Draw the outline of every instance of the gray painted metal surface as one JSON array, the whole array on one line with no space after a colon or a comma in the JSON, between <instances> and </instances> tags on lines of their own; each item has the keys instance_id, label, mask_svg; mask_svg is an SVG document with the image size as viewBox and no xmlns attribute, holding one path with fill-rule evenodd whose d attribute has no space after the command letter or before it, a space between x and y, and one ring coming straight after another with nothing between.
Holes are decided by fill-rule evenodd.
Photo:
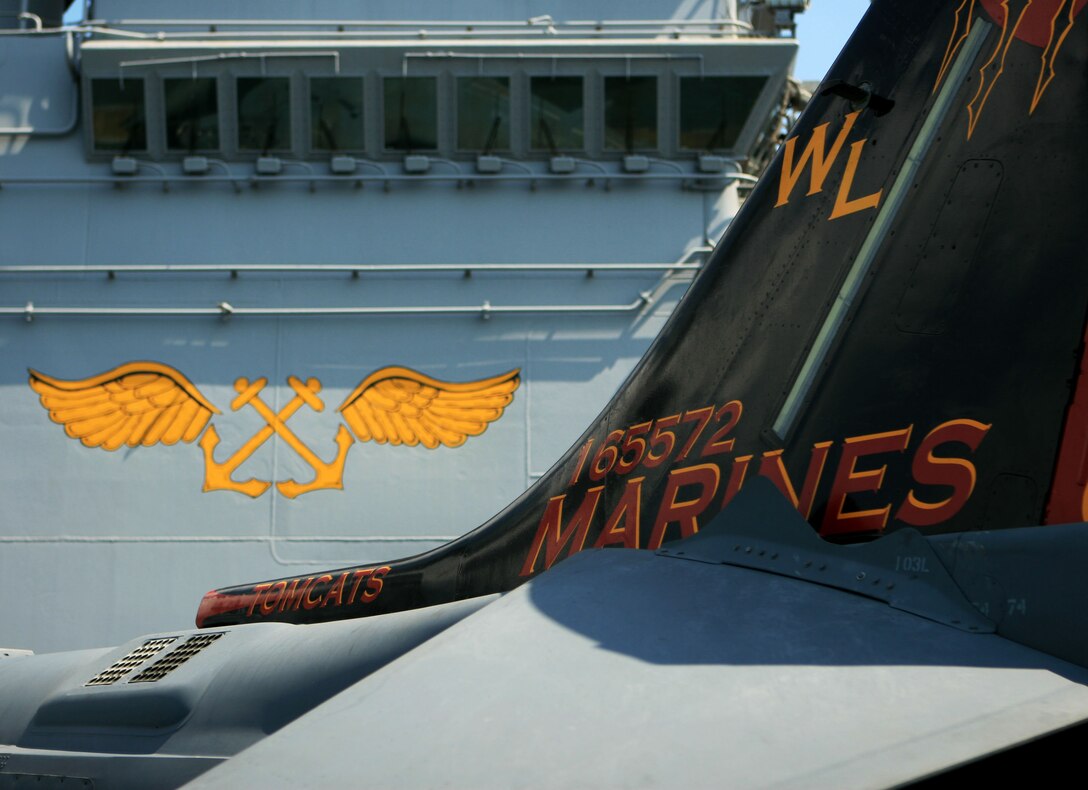
<instances>
[{"instance_id":1,"label":"gray painted metal surface","mask_svg":"<svg viewBox=\"0 0 1088 790\"><path fill-rule=\"evenodd\" d=\"M780 95L797 42L736 38L745 25L689 35L691 20L733 16L728 4L698 8L657 1L624 6L552 4L554 20L601 18L608 32L599 42L562 27L541 44L547 23L524 24L538 9L507 3L367 5L366 18L403 21L383 32L363 24L338 37L311 25L268 26L253 18L311 21L314 8L292 4L125 2L96 3L93 33L3 35L0 58L0 267L0 340L0 482L6 515L0 527L0 601L34 601L34 606L8 605L0 615L4 644L39 652L116 643L136 632L189 626L202 593L226 582L385 559L431 548L484 522L546 471L621 384L679 300L694 272L611 268L635 262L696 264L738 208L737 185L721 174L699 173L694 153L675 151L675 107L661 100L663 153L645 174L624 173L619 153L586 152L572 177L551 174L543 154L528 155L492 176L476 173L474 153L438 151L427 174L408 176L401 155L375 149L382 109L375 90L383 74L400 74L408 54L478 51L475 38L438 46L415 35L421 19L506 20L485 41L489 53L553 52L559 73L625 73L629 63L661 73L755 72L772 76L740 144L747 147ZM202 493L204 470L200 447L184 444L103 451L82 446L50 419L27 382L28 367L62 379L81 380L135 360L159 361L181 371L220 411L218 460L235 453L268 424L249 407L231 411L236 380L268 378L262 396L277 413L293 398L288 376L318 379L324 411L303 408L288 427L322 461L336 452L337 405L371 371L398 364L450 382L478 379L520 367L522 383L502 418L457 449L355 444L344 467L342 487L286 499L271 492L255 500L227 490ZM308 76L333 74L336 68L366 78L368 151L358 152L356 177L329 176L330 158L306 151L305 97L297 97L293 151L281 153L282 176L257 176L255 155L234 151L233 79L286 68L301 89ZM130 155L136 177L116 176L110 155L92 151L90 79L117 77L121 62L181 57L185 62L124 68L126 78L146 78L149 151ZM208 176L186 176L180 154L163 151L161 79L193 76L221 77L221 152L209 154ZM276 434L245 459L237 478L309 480L313 466ZM172 24L177 17L235 19L247 53L334 51L337 58L191 60L243 49L204 25ZM480 65L458 58L413 58L410 73L476 73ZM549 62L509 63L499 58L484 67L520 78ZM323 19L362 20L356 3L321 4ZM455 134L450 95L442 93L443 140ZM589 139L601 140L595 108L587 113ZM648 36L665 29L657 20L675 18L678 35ZM489 481L465 495L465 479ZM464 267L500 265L465 277ZM205 271L161 271L172 266L206 267ZM642 20L633 34L618 18Z\"/></svg>"},{"instance_id":2,"label":"gray painted metal surface","mask_svg":"<svg viewBox=\"0 0 1088 790\"><path fill-rule=\"evenodd\" d=\"M1088 670L991 633L972 632L911 613L841 584L713 559L716 550L764 531L785 557L811 552L810 540L790 528L797 515L768 481L753 482L696 538L662 552L587 550L508 594L369 618L306 626L267 624L152 634L112 649L9 658L0 667L0 781L62 776L107 787L200 787L352 785L364 769L368 782L391 787L719 787L883 787L909 781L1088 720ZM858 569L858 547L826 546L817 558L834 579ZM938 584L926 605L956 612L966 601L956 587ZM895 555L876 550L864 567L896 579ZM193 637L214 640L183 662L169 660ZM174 666L153 683L140 682L155 666ZM155 646L132 662L124 660L149 642Z\"/></svg>"},{"instance_id":3,"label":"gray painted metal surface","mask_svg":"<svg viewBox=\"0 0 1088 790\"><path fill-rule=\"evenodd\" d=\"M491 596L393 615L312 626L262 624L198 633L183 631L149 635L109 650L81 651L11 659L0 665L0 754L6 759L0 777L10 780L12 774L33 782L37 775L60 775L92 779L98 787L175 787L284 726L288 722L497 598ZM159 661L166 661L190 639L207 639L211 633L222 635L156 681L140 683L140 675ZM112 683L90 684L104 671L149 641L176 638L169 646L140 660Z\"/></svg>"},{"instance_id":4,"label":"gray painted metal surface","mask_svg":"<svg viewBox=\"0 0 1088 790\"><path fill-rule=\"evenodd\" d=\"M761 495L740 497L710 524L717 528L704 530L690 538L662 548L657 554L680 559L753 568L844 590L886 602L893 607L967 631L991 634L997 627L961 591L925 537L915 529L901 529L872 542L843 547L823 541L802 516L774 489L774 484L764 477L751 481L746 489Z\"/></svg>"},{"instance_id":5,"label":"gray painted metal surface","mask_svg":"<svg viewBox=\"0 0 1088 790\"><path fill-rule=\"evenodd\" d=\"M1088 556L1088 523L1001 530L986 530L935 536L928 539L955 582L977 609L993 622L1000 635L1088 667L1088 618L1083 587L1085 560Z\"/></svg>"},{"instance_id":6,"label":"gray painted metal surface","mask_svg":"<svg viewBox=\"0 0 1088 790\"><path fill-rule=\"evenodd\" d=\"M994 635L971 633L895 609L870 598L764 571L657 556L644 552L595 550L577 555L428 642L198 780L193 787L351 783L364 770L368 782L391 787L880 787L902 783L1088 719L1088 671ZM381 720L369 737L358 738L358 721Z\"/></svg>"}]
</instances>

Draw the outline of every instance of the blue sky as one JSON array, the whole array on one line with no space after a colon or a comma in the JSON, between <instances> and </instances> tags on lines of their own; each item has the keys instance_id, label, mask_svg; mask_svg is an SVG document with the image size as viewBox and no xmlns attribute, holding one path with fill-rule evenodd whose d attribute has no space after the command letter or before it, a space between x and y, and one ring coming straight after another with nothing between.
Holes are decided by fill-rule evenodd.
<instances>
[{"instance_id":1,"label":"blue sky","mask_svg":"<svg viewBox=\"0 0 1088 790\"><path fill-rule=\"evenodd\" d=\"M870 0L812 0L809 9L798 16L797 37L800 47L794 76L801 81L822 79L868 7Z\"/></svg>"}]
</instances>

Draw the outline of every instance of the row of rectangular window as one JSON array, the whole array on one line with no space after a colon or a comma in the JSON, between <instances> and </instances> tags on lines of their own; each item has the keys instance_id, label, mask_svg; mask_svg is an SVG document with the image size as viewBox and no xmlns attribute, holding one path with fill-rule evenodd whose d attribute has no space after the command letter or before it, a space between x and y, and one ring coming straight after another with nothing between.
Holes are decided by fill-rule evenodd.
<instances>
[{"instance_id":1,"label":"row of rectangular window","mask_svg":"<svg viewBox=\"0 0 1088 790\"><path fill-rule=\"evenodd\" d=\"M767 78L760 76L680 77L679 144L686 150L720 151L732 149ZM535 77L529 80L529 149L549 153L583 150L585 143L585 94L582 76ZM474 76L456 78L456 145L459 150L489 153L511 150L511 78ZM261 153L291 149L291 85L288 77L237 77L235 83L238 150ZM438 89L436 77L387 77L383 79L383 149L393 151L425 151L438 149ZM359 77L310 77L310 148L316 152L362 151L365 147L363 78ZM221 149L217 79L199 78L163 78L166 150L174 152L214 151ZM605 76L604 81L604 148L615 151L653 150L658 147L657 76ZM144 79L91 79L94 150L123 153L148 149Z\"/></svg>"}]
</instances>

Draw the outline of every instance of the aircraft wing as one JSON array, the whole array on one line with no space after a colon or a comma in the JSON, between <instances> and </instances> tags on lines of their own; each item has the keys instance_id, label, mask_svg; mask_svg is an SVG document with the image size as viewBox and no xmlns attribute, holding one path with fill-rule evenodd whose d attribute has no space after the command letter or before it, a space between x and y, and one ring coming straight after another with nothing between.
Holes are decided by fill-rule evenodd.
<instances>
[{"instance_id":1,"label":"aircraft wing","mask_svg":"<svg viewBox=\"0 0 1088 790\"><path fill-rule=\"evenodd\" d=\"M910 782L1088 720L1088 670L1010 640L970 616L970 606L922 547L899 540L883 552L874 546L817 548L805 541L805 522L767 482L753 484L701 535L659 552L584 552L459 622L196 781L194 787L282 786L489 787L884 787ZM895 557L926 559L925 571L895 569ZM871 588L879 573L876 598L848 589L859 581ZM780 562L779 573L752 566ZM776 536L756 544L752 534Z\"/></svg>"}]
</instances>

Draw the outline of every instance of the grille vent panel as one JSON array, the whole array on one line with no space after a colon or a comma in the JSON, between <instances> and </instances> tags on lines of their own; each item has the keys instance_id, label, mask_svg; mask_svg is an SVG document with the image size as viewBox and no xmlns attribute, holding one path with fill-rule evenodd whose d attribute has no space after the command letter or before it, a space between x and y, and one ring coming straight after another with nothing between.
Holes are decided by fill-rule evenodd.
<instances>
[{"instance_id":1,"label":"grille vent panel","mask_svg":"<svg viewBox=\"0 0 1088 790\"><path fill-rule=\"evenodd\" d=\"M224 631L219 633L204 634L191 637L184 643L128 681L130 683L144 683L157 682L205 649L224 635Z\"/></svg>"},{"instance_id":2,"label":"grille vent panel","mask_svg":"<svg viewBox=\"0 0 1088 790\"><path fill-rule=\"evenodd\" d=\"M120 659L112 665L85 683L84 686L100 686L113 684L176 641L178 637L168 637L149 640Z\"/></svg>"}]
</instances>

